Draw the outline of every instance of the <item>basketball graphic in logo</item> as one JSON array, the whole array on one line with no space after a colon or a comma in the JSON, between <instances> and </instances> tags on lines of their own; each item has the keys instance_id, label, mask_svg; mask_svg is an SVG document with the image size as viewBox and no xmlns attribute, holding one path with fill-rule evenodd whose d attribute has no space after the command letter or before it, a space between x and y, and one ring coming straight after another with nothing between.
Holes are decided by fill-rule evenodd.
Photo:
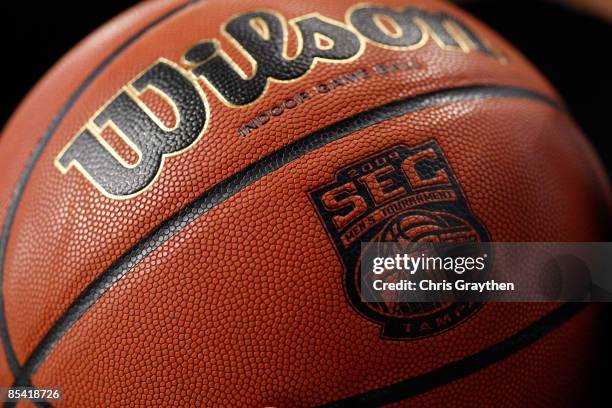
<instances>
[{"instance_id":1,"label":"basketball graphic in logo","mask_svg":"<svg viewBox=\"0 0 612 408\"><path fill-rule=\"evenodd\" d=\"M360 284L360 263L361 244L369 242L393 242L399 246L411 243L436 242L446 243L479 242L489 242L489 235L470 209L450 166L436 142L432 141L420 145L410 147L399 145L338 171L335 181L310 194L343 261L345 269L344 287L348 300L357 311L365 317L382 325L382 337L397 339L411 339L432 335L459 324L478 309L479 303L452 303L448 302L416 303L397 302L392 299L381 298L379 302L365 302L361 299Z\"/></svg>"},{"instance_id":2,"label":"basketball graphic in logo","mask_svg":"<svg viewBox=\"0 0 612 408\"><path fill-rule=\"evenodd\" d=\"M379 257L391 256L409 248L411 243L447 243L478 242L482 240L475 229L466 221L457 216L442 212L432 212L424 210L410 210L405 213L400 214L389 222L376 238L374 242L387 242L397 244L391 246L395 249L389 253L380 253ZM398 327L402 330L410 329L414 337L420 337L445 330L459 324L479 308L479 303L469 302L454 303L442 300L438 302L402 302L395 299L399 293L378 292L380 293L369 293L370 297L379 297L381 302L368 302L364 304L371 309L372 313L380 316L382 321L390 321L389 327ZM362 262L358 262L355 272L355 288L361 296L361 289L359 279L359 272ZM407 338L403 334L394 330L392 332L387 331L383 334L388 337ZM438 281L445 279L454 279L447 272L442 276L437 276ZM443 273L424 270L419 273L424 273L433 278L435 274ZM423 255L421 247L417 247L419 251L409 255ZM393 278L385 275L384 280L389 282ZM397 274L397 271L389 271L388 274ZM371 284L363 287L371 288ZM382 247L381 250L389 247Z\"/></svg>"},{"instance_id":3,"label":"basketball graphic in logo","mask_svg":"<svg viewBox=\"0 0 612 408\"><path fill-rule=\"evenodd\" d=\"M468 222L452 214L439 212L438 213L422 210L413 210L399 215L388 224L379 236L379 241L404 243L409 242L454 242L479 241L478 233L475 230Z\"/></svg>"}]
</instances>

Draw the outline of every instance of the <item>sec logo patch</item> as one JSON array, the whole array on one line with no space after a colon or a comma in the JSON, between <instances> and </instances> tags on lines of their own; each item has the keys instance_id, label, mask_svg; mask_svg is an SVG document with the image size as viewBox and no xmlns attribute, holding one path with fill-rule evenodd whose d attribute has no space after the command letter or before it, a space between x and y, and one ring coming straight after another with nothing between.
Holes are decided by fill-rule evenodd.
<instances>
[{"instance_id":1,"label":"sec logo patch","mask_svg":"<svg viewBox=\"0 0 612 408\"><path fill-rule=\"evenodd\" d=\"M364 302L360 295L360 262L361 244L367 242L446 242L450 243L471 242L489 242L489 234L470 208L457 180L438 143L432 140L415 146L397 145L348 166L337 171L333 181L310 192L310 197L325 227L344 266L344 286L347 299L356 311L366 318L382 326L381 337L393 339L413 339L432 335L448 329L464 321L480 307L479 303L409 303L389 302L382 299L378 302Z\"/></svg>"}]
</instances>

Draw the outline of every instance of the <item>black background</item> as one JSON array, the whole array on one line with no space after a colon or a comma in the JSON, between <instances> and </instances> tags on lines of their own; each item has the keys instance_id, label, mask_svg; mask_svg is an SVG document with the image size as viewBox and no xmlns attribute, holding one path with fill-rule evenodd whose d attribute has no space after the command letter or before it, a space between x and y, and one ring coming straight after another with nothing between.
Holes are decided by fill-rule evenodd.
<instances>
[{"instance_id":1,"label":"black background","mask_svg":"<svg viewBox=\"0 0 612 408\"><path fill-rule=\"evenodd\" d=\"M612 91L612 25L600 20L551 3L532 0L510 0L506 1L473 1L462 6L498 31L527 56L551 81L564 97L572 113L601 156L610 174L612 167L611 150L607 141L611 135L612 105L610 96ZM19 102L36 82L62 55L94 29L137 1L132 0L91 2L47 1L42 2L10 1L2 2L0 32L2 54L0 124L4 124ZM600 359L604 365L611 361L609 349L612 344L612 335L605 338L606 352ZM606 305L608 323L612 321L612 305ZM599 385L605 386L604 377L600 377Z\"/></svg>"}]
</instances>

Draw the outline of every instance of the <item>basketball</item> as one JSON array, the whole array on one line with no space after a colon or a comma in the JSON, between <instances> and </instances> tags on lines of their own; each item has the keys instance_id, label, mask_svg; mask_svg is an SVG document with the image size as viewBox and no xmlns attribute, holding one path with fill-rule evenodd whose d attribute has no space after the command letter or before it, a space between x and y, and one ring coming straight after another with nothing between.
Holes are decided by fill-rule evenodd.
<instances>
[{"instance_id":1,"label":"basketball","mask_svg":"<svg viewBox=\"0 0 612 408\"><path fill-rule=\"evenodd\" d=\"M0 142L0 340L0 388L61 389L61 398L35 402L39 406L359 407L364 406L571 406L580 402L598 352L594 332L602 308L588 303L438 303L384 308L363 302L356 278L361 244L370 241L578 242L604 241L609 237L611 188L597 154L573 120L559 94L525 57L489 28L454 5L437 0L323 1L171 1L153 0L135 6L98 29L64 56L24 99L3 130Z\"/></svg>"}]
</instances>

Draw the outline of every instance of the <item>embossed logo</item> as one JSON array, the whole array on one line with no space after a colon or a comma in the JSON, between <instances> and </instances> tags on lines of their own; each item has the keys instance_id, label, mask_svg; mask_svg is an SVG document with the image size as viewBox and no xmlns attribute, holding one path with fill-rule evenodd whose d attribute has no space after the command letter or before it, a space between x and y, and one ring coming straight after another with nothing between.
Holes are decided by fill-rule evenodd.
<instances>
[{"instance_id":1,"label":"embossed logo","mask_svg":"<svg viewBox=\"0 0 612 408\"><path fill-rule=\"evenodd\" d=\"M459 19L449 14L411 6L397 9L361 4L348 9L344 21L337 21L313 12L288 20L279 13L269 10L252 11L232 17L221 26L221 33L250 63L246 73L222 48L217 38L201 40L189 48L178 63L161 58L122 88L93 115L56 156L55 165L64 175L74 168L105 196L114 199L130 199L147 190L159 176L168 157L182 154L194 147L206 131L211 115L205 91L211 91L225 106L239 109L255 102L265 95L270 82L291 82L304 77L318 63L347 63L360 57L367 44L401 52L418 50L431 40L443 50L467 53L476 52L496 58L500 57L486 42ZM167 126L156 111L142 99L147 92L157 94L158 105L171 112L173 126ZM310 97L303 91L296 99L286 99L286 110ZM289 56L289 26L297 39L297 49ZM364 73L359 70L344 78L357 78ZM260 125L271 117L261 116ZM137 156L131 162L126 156ZM241 135L248 134L245 127Z\"/></svg>"},{"instance_id":2,"label":"embossed logo","mask_svg":"<svg viewBox=\"0 0 612 408\"><path fill-rule=\"evenodd\" d=\"M489 242L489 236L484 227L471 210L455 176L436 141L432 140L416 146L397 145L349 166L339 170L333 181L310 192L310 196L344 266L344 286L347 299L357 312L366 318L382 325L382 338L409 339L427 336L440 332L459 324L478 309L479 303L416 303L368 302L361 301L359 277L361 242L397 242L401 244L413 242Z\"/></svg>"}]
</instances>

